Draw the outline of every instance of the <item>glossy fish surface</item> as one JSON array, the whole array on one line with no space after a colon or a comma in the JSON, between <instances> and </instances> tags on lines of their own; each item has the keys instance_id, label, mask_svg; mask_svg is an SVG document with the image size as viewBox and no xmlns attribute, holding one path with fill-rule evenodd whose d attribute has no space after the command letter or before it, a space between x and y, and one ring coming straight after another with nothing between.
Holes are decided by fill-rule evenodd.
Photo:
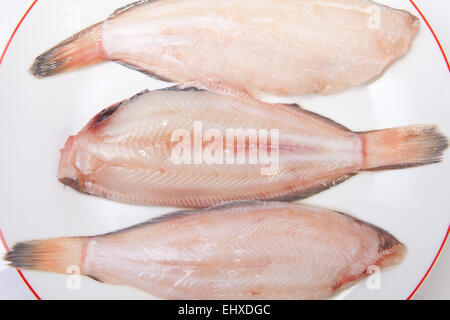
<instances>
[{"instance_id":1,"label":"glossy fish surface","mask_svg":"<svg viewBox=\"0 0 450 320\"><path fill-rule=\"evenodd\" d=\"M210 81L222 82L234 86L255 96L262 92L279 95L297 95L309 93L329 93L365 83L377 77L392 63L407 53L419 28L419 20L408 12L395 9L365 0L226 0L161 0L157 1L142 1L119 10L108 19L93 26L66 40L37 58L31 72L40 77L46 77L57 73L74 70L104 61L114 61L165 80L180 83Z\"/></svg>"},{"instance_id":2,"label":"glossy fish surface","mask_svg":"<svg viewBox=\"0 0 450 320\"><path fill-rule=\"evenodd\" d=\"M189 207L208 207L224 202L239 200L277 200L286 201L304 198L336 185L360 171L402 168L439 162L447 145L447 139L432 126L422 125L361 133L355 133L332 121L294 105L268 104L254 99L238 91L217 85L211 85L208 90L180 87L143 93L104 110L96 116L75 136L69 138L61 153L58 177L61 182L79 191L131 204Z\"/></svg>"},{"instance_id":3,"label":"glossy fish surface","mask_svg":"<svg viewBox=\"0 0 450 320\"><path fill-rule=\"evenodd\" d=\"M5 258L16 268L65 273L68 266L79 266L82 274L103 282L136 287L160 298L173 299L324 299L376 270L396 265L402 261L406 248L388 232L347 215L329 210L295 204L251 201L224 205L208 209L177 213L144 223L118 232L94 237L72 238L60 238L18 243Z\"/></svg>"}]
</instances>

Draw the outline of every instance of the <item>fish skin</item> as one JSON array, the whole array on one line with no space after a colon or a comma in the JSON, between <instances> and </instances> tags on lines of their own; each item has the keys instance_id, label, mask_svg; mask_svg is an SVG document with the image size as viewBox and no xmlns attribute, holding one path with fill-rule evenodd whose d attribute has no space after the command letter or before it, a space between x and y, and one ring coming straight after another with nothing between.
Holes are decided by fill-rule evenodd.
<instances>
[{"instance_id":1,"label":"fish skin","mask_svg":"<svg viewBox=\"0 0 450 320\"><path fill-rule=\"evenodd\" d=\"M38 57L31 71L40 78L61 72L73 70L102 61L115 61L161 79L179 83L210 81L218 81L234 86L255 96L265 93L280 95L297 95L311 93L327 94L365 83L379 76L392 63L407 53L419 28L419 20L410 13L365 0L302 0L292 1L270 0L184 0L162 1L142 1L119 10L97 28L91 27Z\"/></svg>"},{"instance_id":2,"label":"fish skin","mask_svg":"<svg viewBox=\"0 0 450 320\"><path fill-rule=\"evenodd\" d=\"M242 92L217 84L210 84L207 90L199 90L188 86L150 92L146 91L100 112L75 136L70 137L61 152L58 176L61 182L81 192L131 204L185 207L208 207L224 202L240 200L270 200L291 201L307 197L331 187L364 170L395 169L439 162L448 144L446 138L437 132L435 126L416 126L361 133L355 133L329 119L295 106L280 104L268 104L254 99ZM179 129L185 129L190 132L192 142L195 121L202 121L204 134L207 129L218 129L223 135L223 150L235 150L238 145L237 141L227 141L226 134L227 129L259 130L266 129L270 133L272 129L279 129L279 168L270 175L262 175L262 169L270 167L270 163L263 161L251 165L247 154L245 164L193 164L178 164L173 161L172 152L177 143L172 141L172 134ZM257 148L270 150L272 146L270 140L257 142ZM252 146L248 138L242 146L248 152ZM208 143L204 142L201 151L205 153Z\"/></svg>"},{"instance_id":3,"label":"fish skin","mask_svg":"<svg viewBox=\"0 0 450 320\"><path fill-rule=\"evenodd\" d=\"M101 282L135 287L157 297L167 299L201 299L205 300L228 299L238 300L255 299L325 299L342 289L367 276L373 267L385 268L395 266L402 261L406 251L405 246L384 230L347 215L329 210L298 204L250 201L223 205L208 209L178 213L163 217L117 232L99 236L82 238L61 238L21 243L16 245L6 257L13 267L64 273L69 265L81 266L81 273Z\"/></svg>"}]
</instances>

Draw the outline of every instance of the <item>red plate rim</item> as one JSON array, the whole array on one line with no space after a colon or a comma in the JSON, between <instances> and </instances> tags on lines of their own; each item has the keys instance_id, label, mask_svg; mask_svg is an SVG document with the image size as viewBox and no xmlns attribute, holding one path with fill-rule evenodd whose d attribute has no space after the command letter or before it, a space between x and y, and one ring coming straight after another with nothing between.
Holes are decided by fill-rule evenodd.
<instances>
[{"instance_id":1,"label":"red plate rim","mask_svg":"<svg viewBox=\"0 0 450 320\"><path fill-rule=\"evenodd\" d=\"M413 298L413 297L424 282L433 268L443 249L445 245L449 235L450 229L450 223L446 233L446 234L439 249L427 271L420 281L416 287L406 299L409 300ZM445 52L436 34L427 19L413 0L409 0L426 24L428 28L432 34L437 43L445 61L450 73L450 64ZM0 66L13 39L19 28L32 9L36 4L39 0L34 0L21 19L14 30L9 39L6 45L0 58ZM24 275L19 269L17 271L19 275L36 299L41 300L41 298L33 288ZM0 227L0 239L6 251L8 252L9 248L3 235Z\"/></svg>"}]
</instances>

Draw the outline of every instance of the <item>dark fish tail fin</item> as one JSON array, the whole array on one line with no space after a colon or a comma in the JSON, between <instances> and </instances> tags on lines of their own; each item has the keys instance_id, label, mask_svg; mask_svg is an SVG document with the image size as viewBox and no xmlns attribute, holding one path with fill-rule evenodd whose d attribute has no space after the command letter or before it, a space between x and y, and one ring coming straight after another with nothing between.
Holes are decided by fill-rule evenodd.
<instances>
[{"instance_id":1,"label":"dark fish tail fin","mask_svg":"<svg viewBox=\"0 0 450 320\"><path fill-rule=\"evenodd\" d=\"M421 125L412 126L365 132L361 133L363 142L364 164L362 170L373 170L396 169L419 166L436 163L442 161L443 153L448 147L448 140L444 135L438 132L436 126Z\"/></svg>"},{"instance_id":2,"label":"dark fish tail fin","mask_svg":"<svg viewBox=\"0 0 450 320\"><path fill-rule=\"evenodd\" d=\"M30 70L33 75L41 78L51 76L56 74L75 70L102 62L107 58L104 52L102 42L102 35L103 23L98 23L76 34L52 48L35 59L35 61Z\"/></svg>"},{"instance_id":3,"label":"dark fish tail fin","mask_svg":"<svg viewBox=\"0 0 450 320\"><path fill-rule=\"evenodd\" d=\"M67 273L73 265L81 270L81 267L87 241L87 238L56 238L54 239L42 240L18 243L5 255L4 260L8 261L11 267L20 269L37 270L60 273Z\"/></svg>"}]
</instances>

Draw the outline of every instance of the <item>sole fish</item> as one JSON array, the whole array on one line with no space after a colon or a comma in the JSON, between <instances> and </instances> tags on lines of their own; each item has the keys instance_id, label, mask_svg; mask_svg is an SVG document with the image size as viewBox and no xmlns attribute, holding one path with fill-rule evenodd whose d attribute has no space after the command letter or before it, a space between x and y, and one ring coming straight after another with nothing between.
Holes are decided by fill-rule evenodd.
<instances>
[{"instance_id":1,"label":"sole fish","mask_svg":"<svg viewBox=\"0 0 450 320\"><path fill-rule=\"evenodd\" d=\"M194 0L156 1L152 0L138 2L119 10L109 18L75 35L38 57L32 67L32 73L39 77L45 77L62 72L70 71L104 61L114 61L165 80L180 83L196 81L218 81L234 86L256 96L262 92L279 95L296 95L310 93L326 94L364 83L377 77L393 62L407 53L419 28L419 20L408 12L391 8L366 0L300 0L292 1L270 0Z\"/></svg>"},{"instance_id":2,"label":"sole fish","mask_svg":"<svg viewBox=\"0 0 450 320\"><path fill-rule=\"evenodd\" d=\"M358 133L353 132L332 121L294 105L264 103L240 92L220 85L210 85L208 90L178 87L150 92L144 92L104 110L97 115L75 136L70 137L61 152L58 176L61 182L81 192L132 204L186 207L205 207L236 200L275 200L286 201L304 198L329 188L362 171L412 167L439 162L448 145L447 140L434 126L421 125Z\"/></svg>"},{"instance_id":3,"label":"sole fish","mask_svg":"<svg viewBox=\"0 0 450 320\"><path fill-rule=\"evenodd\" d=\"M386 231L347 215L329 210L295 204L251 201L218 206L213 208L172 214L114 233L93 237L71 238L60 238L19 243L6 255L6 259L15 268L65 273L68 267L78 266L82 274L102 282L136 287L160 298L173 299L319 299L328 298L339 289L347 286L376 270L396 265L401 262L406 251L405 246Z\"/></svg>"}]
</instances>

